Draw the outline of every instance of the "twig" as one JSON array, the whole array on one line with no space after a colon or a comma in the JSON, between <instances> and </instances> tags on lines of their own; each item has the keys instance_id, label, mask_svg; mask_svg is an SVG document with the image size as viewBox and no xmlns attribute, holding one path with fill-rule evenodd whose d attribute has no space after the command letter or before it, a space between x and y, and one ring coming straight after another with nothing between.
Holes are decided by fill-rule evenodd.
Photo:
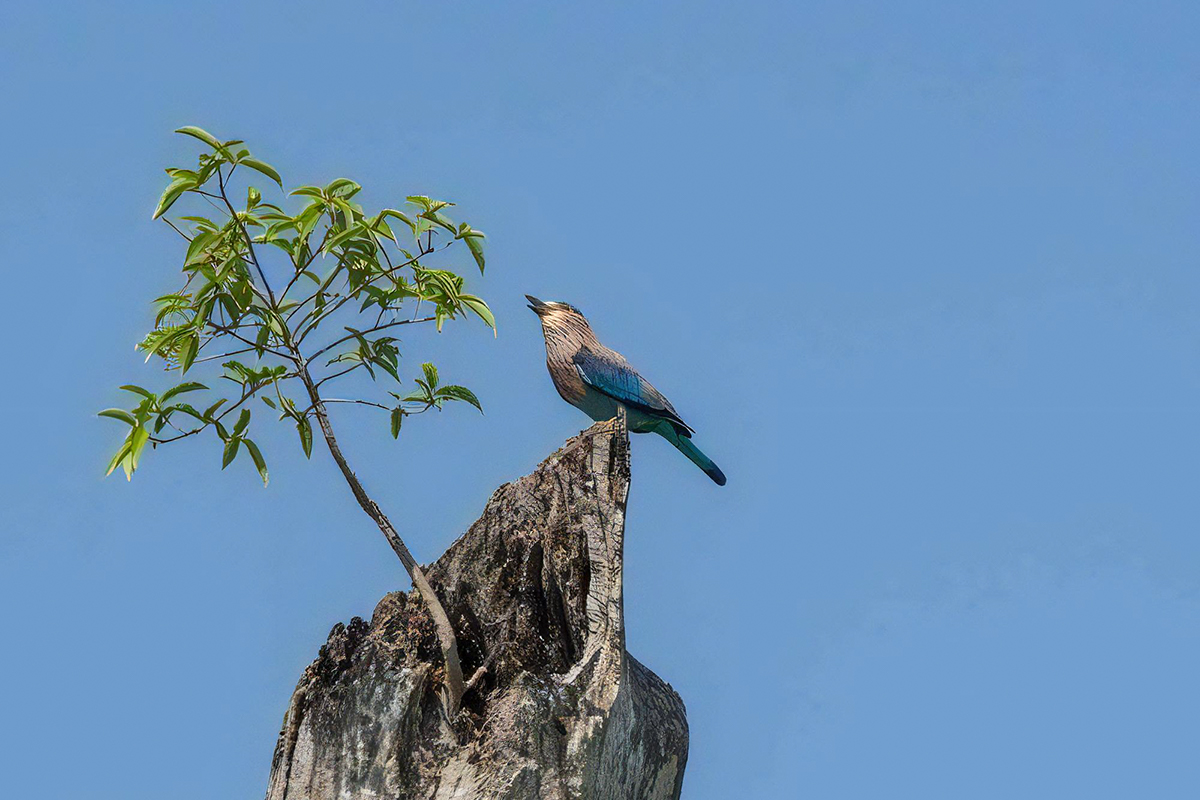
<instances>
[{"instance_id":1,"label":"twig","mask_svg":"<svg viewBox=\"0 0 1200 800\"><path fill-rule=\"evenodd\" d=\"M229 335L256 350L260 349L258 344L243 337L234 332L234 329L220 326L210 320L206 323L219 332ZM261 348L263 351L298 364L301 363L293 356L264 346Z\"/></svg>"},{"instance_id":2,"label":"twig","mask_svg":"<svg viewBox=\"0 0 1200 800\"><path fill-rule=\"evenodd\" d=\"M391 407L371 401L356 399L348 399L322 398L323 402L330 403L357 404L369 406L387 411L392 411Z\"/></svg>"},{"instance_id":3,"label":"twig","mask_svg":"<svg viewBox=\"0 0 1200 800\"><path fill-rule=\"evenodd\" d=\"M221 354L209 356L202 358L195 359L192 363L200 363L225 358L244 353L254 351L258 348L252 346L249 347ZM207 341L212 341L211 339Z\"/></svg>"},{"instance_id":4,"label":"twig","mask_svg":"<svg viewBox=\"0 0 1200 800\"><path fill-rule=\"evenodd\" d=\"M276 310L276 301L270 285L259 263L250 237L247 230L238 217L237 213L226 195L225 184L225 177L219 167L217 171L221 197L228 209L234 223L242 233L248 247L248 254L258 273L268 294L271 309ZM230 171L231 177L237 165L233 166Z\"/></svg>"},{"instance_id":5,"label":"twig","mask_svg":"<svg viewBox=\"0 0 1200 800\"><path fill-rule=\"evenodd\" d=\"M358 368L363 366L365 362L360 361L349 368L325 377L316 382L315 386L319 388L323 383L342 376Z\"/></svg>"},{"instance_id":6,"label":"twig","mask_svg":"<svg viewBox=\"0 0 1200 800\"><path fill-rule=\"evenodd\" d=\"M434 321L436 317L427 317L419 319L408 319L395 321L380 325L375 326L340 338L320 349L310 356L309 360L314 359L336 346L359 336L396 326Z\"/></svg>"},{"instance_id":7,"label":"twig","mask_svg":"<svg viewBox=\"0 0 1200 800\"><path fill-rule=\"evenodd\" d=\"M337 311L349 300L354 299L355 295L347 294L335 303L328 305L320 317L316 317L300 334L297 341L301 343L319 322L327 318ZM419 254L404 262L382 272L364 283L363 287L368 286L383 277L389 277L398 270L415 263L421 258L436 252L438 248L422 250ZM441 248L443 250L453 244L453 239Z\"/></svg>"},{"instance_id":8,"label":"twig","mask_svg":"<svg viewBox=\"0 0 1200 800\"><path fill-rule=\"evenodd\" d=\"M173 223L168 219L164 215L163 220L167 224L186 240L190 243L192 240L192 238L188 236Z\"/></svg>"},{"instance_id":9,"label":"twig","mask_svg":"<svg viewBox=\"0 0 1200 800\"><path fill-rule=\"evenodd\" d=\"M268 385L273 385L281 381L296 377L299 373L293 373L281 377L276 380L261 384L248 392L244 392L241 398L235 403L227 408L210 422L206 422L198 428L182 433L180 435L164 439L159 439L153 436L149 439L156 444L163 444L189 437L206 429L212 424L218 422L247 401Z\"/></svg>"},{"instance_id":10,"label":"twig","mask_svg":"<svg viewBox=\"0 0 1200 800\"><path fill-rule=\"evenodd\" d=\"M293 260L293 264L296 268L296 273L289 281L280 296L281 300L286 297L289 291L299 278L311 265L315 259L317 254L321 252L325 243L328 239L331 228L327 228L320 244L317 249L311 251L309 257L303 266L296 264Z\"/></svg>"}]
</instances>

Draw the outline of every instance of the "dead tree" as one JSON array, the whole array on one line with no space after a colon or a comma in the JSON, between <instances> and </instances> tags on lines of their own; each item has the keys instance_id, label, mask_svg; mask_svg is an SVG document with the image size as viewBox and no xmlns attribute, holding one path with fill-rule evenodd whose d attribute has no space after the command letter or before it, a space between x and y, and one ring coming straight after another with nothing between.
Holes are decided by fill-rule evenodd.
<instances>
[{"instance_id":1,"label":"dead tree","mask_svg":"<svg viewBox=\"0 0 1200 800\"><path fill-rule=\"evenodd\" d=\"M369 624L358 618L334 628L316 661L305 671L290 702L274 757L266 800L506 800L668 800L679 797L689 744L684 705L675 691L625 651L622 588L624 518L630 478L628 436L623 420L599 423L568 442L529 475L498 488L479 519L426 573L456 629L463 672L470 676L461 711L450 718L436 694L444 664L436 632L417 592L389 594L379 603Z\"/></svg>"}]
</instances>

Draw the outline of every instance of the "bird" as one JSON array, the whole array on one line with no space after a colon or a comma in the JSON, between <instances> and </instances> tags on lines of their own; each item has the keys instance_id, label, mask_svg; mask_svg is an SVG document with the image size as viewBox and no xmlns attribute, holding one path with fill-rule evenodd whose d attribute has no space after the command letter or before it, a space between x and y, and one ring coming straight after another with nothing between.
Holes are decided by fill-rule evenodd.
<instances>
[{"instance_id":1,"label":"bird","mask_svg":"<svg viewBox=\"0 0 1200 800\"><path fill-rule=\"evenodd\" d=\"M669 401L630 365L623 356L600 343L583 314L569 303L542 300L526 294L531 310L539 317L545 341L548 371L560 396L596 421L607 421L617 416L619 406L625 406L629 430L636 433L657 433L678 449L702 470L718 485L726 485L726 477L719 467L692 443L693 430L681 417Z\"/></svg>"}]
</instances>

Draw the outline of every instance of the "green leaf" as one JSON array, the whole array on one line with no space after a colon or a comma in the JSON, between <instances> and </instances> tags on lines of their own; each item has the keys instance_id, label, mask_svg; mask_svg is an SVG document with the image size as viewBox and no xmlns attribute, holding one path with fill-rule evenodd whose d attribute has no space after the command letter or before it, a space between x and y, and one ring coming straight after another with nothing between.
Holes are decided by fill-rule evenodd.
<instances>
[{"instance_id":1,"label":"green leaf","mask_svg":"<svg viewBox=\"0 0 1200 800\"><path fill-rule=\"evenodd\" d=\"M347 199L355 195L361 190L361 186L354 181L346 178L339 178L330 183L325 189L326 193L331 196L338 196Z\"/></svg>"},{"instance_id":2,"label":"green leaf","mask_svg":"<svg viewBox=\"0 0 1200 800\"><path fill-rule=\"evenodd\" d=\"M429 220L422 216L415 219L413 226L413 233L414 237L419 243L420 239L420 236L434 227L433 223Z\"/></svg>"},{"instance_id":3,"label":"green leaf","mask_svg":"<svg viewBox=\"0 0 1200 800\"><path fill-rule=\"evenodd\" d=\"M142 387L134 385L121 385L120 389L138 394L146 398L151 399L155 398L155 395Z\"/></svg>"},{"instance_id":4,"label":"green leaf","mask_svg":"<svg viewBox=\"0 0 1200 800\"><path fill-rule=\"evenodd\" d=\"M355 208L343 198L335 196L331 198L332 205L342 214L345 226L350 226L355 220ZM334 210L332 207L330 211Z\"/></svg>"},{"instance_id":5,"label":"green leaf","mask_svg":"<svg viewBox=\"0 0 1200 800\"><path fill-rule=\"evenodd\" d=\"M195 333L193 333L184 337L184 342L180 349L179 358L182 373L186 373L196 358L199 344L198 337Z\"/></svg>"},{"instance_id":6,"label":"green leaf","mask_svg":"<svg viewBox=\"0 0 1200 800\"><path fill-rule=\"evenodd\" d=\"M390 422L392 435L394 439L398 438L401 427L404 414L404 409L397 407L392 409Z\"/></svg>"},{"instance_id":7,"label":"green leaf","mask_svg":"<svg viewBox=\"0 0 1200 800\"><path fill-rule=\"evenodd\" d=\"M303 450L307 458L311 458L313 438L311 425L307 418L303 418L298 422L297 427Z\"/></svg>"},{"instance_id":8,"label":"green leaf","mask_svg":"<svg viewBox=\"0 0 1200 800\"><path fill-rule=\"evenodd\" d=\"M180 403L163 410L168 415L170 412L177 411L184 413L202 422L207 422L200 412L190 405L185 403Z\"/></svg>"},{"instance_id":9,"label":"green leaf","mask_svg":"<svg viewBox=\"0 0 1200 800\"><path fill-rule=\"evenodd\" d=\"M116 453L110 462L105 473L105 477L109 476L125 459L129 453L130 443L129 439L126 439Z\"/></svg>"},{"instance_id":10,"label":"green leaf","mask_svg":"<svg viewBox=\"0 0 1200 800\"><path fill-rule=\"evenodd\" d=\"M251 412L248 408L242 410L235 424L233 431L233 436L236 437L240 434L245 431L250 421L251 416Z\"/></svg>"},{"instance_id":11,"label":"green leaf","mask_svg":"<svg viewBox=\"0 0 1200 800\"><path fill-rule=\"evenodd\" d=\"M293 240L277 239L272 239L266 243L277 247L282 250L290 256L294 256L296 252L295 242Z\"/></svg>"},{"instance_id":12,"label":"green leaf","mask_svg":"<svg viewBox=\"0 0 1200 800\"><path fill-rule=\"evenodd\" d=\"M208 390L207 386L197 382L185 382L174 387L166 391L160 398L160 402L164 404L168 402L171 398L184 393L200 390Z\"/></svg>"},{"instance_id":13,"label":"green leaf","mask_svg":"<svg viewBox=\"0 0 1200 800\"><path fill-rule=\"evenodd\" d=\"M269 408L276 409L276 403L267 396L263 396L260 398Z\"/></svg>"},{"instance_id":14,"label":"green leaf","mask_svg":"<svg viewBox=\"0 0 1200 800\"><path fill-rule=\"evenodd\" d=\"M110 462L106 472L106 476L110 475L118 466L122 467L128 480L131 480L132 475L136 468L141 452L149 438L149 432L146 428L140 426L133 428L121 447Z\"/></svg>"},{"instance_id":15,"label":"green leaf","mask_svg":"<svg viewBox=\"0 0 1200 800\"><path fill-rule=\"evenodd\" d=\"M490 327L496 332L496 325L494 316L486 302L479 298L471 295L460 295L459 299L463 305L468 308L478 316Z\"/></svg>"},{"instance_id":16,"label":"green leaf","mask_svg":"<svg viewBox=\"0 0 1200 800\"><path fill-rule=\"evenodd\" d=\"M177 356L182 329L179 325L169 324L163 324L154 330L150 331L142 341L134 347L143 350L147 353L146 358L147 363L156 353L165 359Z\"/></svg>"},{"instance_id":17,"label":"green leaf","mask_svg":"<svg viewBox=\"0 0 1200 800\"><path fill-rule=\"evenodd\" d=\"M434 364L426 362L422 364L422 369L424 373L426 382L430 390L435 389L438 383L438 372L436 367Z\"/></svg>"},{"instance_id":18,"label":"green leaf","mask_svg":"<svg viewBox=\"0 0 1200 800\"><path fill-rule=\"evenodd\" d=\"M172 181L164 192L152 216L152 219L157 219L165 213L184 192L196 186L196 181L191 178L184 177Z\"/></svg>"},{"instance_id":19,"label":"green leaf","mask_svg":"<svg viewBox=\"0 0 1200 800\"><path fill-rule=\"evenodd\" d=\"M221 398L214 403L204 411L203 415L205 419L211 419L216 410L227 401L227 398Z\"/></svg>"},{"instance_id":20,"label":"green leaf","mask_svg":"<svg viewBox=\"0 0 1200 800\"><path fill-rule=\"evenodd\" d=\"M458 231L453 222L443 214L435 210L431 210L423 214L422 216L432 221L444 229L457 236Z\"/></svg>"},{"instance_id":21,"label":"green leaf","mask_svg":"<svg viewBox=\"0 0 1200 800\"><path fill-rule=\"evenodd\" d=\"M383 359L376 358L371 362L382 369L396 381L402 382L395 364Z\"/></svg>"},{"instance_id":22,"label":"green leaf","mask_svg":"<svg viewBox=\"0 0 1200 800\"><path fill-rule=\"evenodd\" d=\"M380 213L380 218L385 219L388 217L392 217L405 223L411 230L414 229L414 224L410 218L402 212L397 210L388 208L389 209L383 209Z\"/></svg>"},{"instance_id":23,"label":"green leaf","mask_svg":"<svg viewBox=\"0 0 1200 800\"><path fill-rule=\"evenodd\" d=\"M140 426L132 431L130 439L130 451L128 456L126 469L127 479L131 479L132 474L137 468L141 453L150 436L149 430L144 427Z\"/></svg>"},{"instance_id":24,"label":"green leaf","mask_svg":"<svg viewBox=\"0 0 1200 800\"><path fill-rule=\"evenodd\" d=\"M471 231L471 233L463 237L470 251L476 262L481 274L484 274L485 264L485 259L482 240L483 236L482 232L476 231Z\"/></svg>"},{"instance_id":25,"label":"green leaf","mask_svg":"<svg viewBox=\"0 0 1200 800\"><path fill-rule=\"evenodd\" d=\"M247 192L247 204L249 208L253 208L261 202L261 194L257 188L250 186Z\"/></svg>"},{"instance_id":26,"label":"green leaf","mask_svg":"<svg viewBox=\"0 0 1200 800\"><path fill-rule=\"evenodd\" d=\"M257 159L251 158L243 158L239 163L263 174L275 181L282 189L282 181L280 176L276 170L268 164Z\"/></svg>"},{"instance_id":27,"label":"green leaf","mask_svg":"<svg viewBox=\"0 0 1200 800\"><path fill-rule=\"evenodd\" d=\"M195 138L207 144L215 150L219 151L226 152L225 148L218 139L206 131L196 126L186 126L175 130L175 133L187 135Z\"/></svg>"},{"instance_id":28,"label":"green leaf","mask_svg":"<svg viewBox=\"0 0 1200 800\"><path fill-rule=\"evenodd\" d=\"M259 473L264 483L264 487L268 485L269 477L265 461L257 445L251 439L245 439L244 442Z\"/></svg>"},{"instance_id":29,"label":"green leaf","mask_svg":"<svg viewBox=\"0 0 1200 800\"><path fill-rule=\"evenodd\" d=\"M369 223L368 227L374 232L388 239L397 244L399 243L394 233L383 217L382 213Z\"/></svg>"},{"instance_id":30,"label":"green leaf","mask_svg":"<svg viewBox=\"0 0 1200 800\"><path fill-rule=\"evenodd\" d=\"M269 326L263 325L260 328L255 340L256 354L261 358L269 341L271 330Z\"/></svg>"},{"instance_id":31,"label":"green leaf","mask_svg":"<svg viewBox=\"0 0 1200 800\"><path fill-rule=\"evenodd\" d=\"M137 420L129 412L122 409L111 408L99 412L98 416L106 417L118 420L124 422L132 427L137 427Z\"/></svg>"},{"instance_id":32,"label":"green leaf","mask_svg":"<svg viewBox=\"0 0 1200 800\"><path fill-rule=\"evenodd\" d=\"M189 245L185 258L185 266L190 265L196 261L201 260L205 259L196 257L201 256L203 257L207 256L206 248L215 240L220 239L220 233L213 231L200 231L192 240Z\"/></svg>"},{"instance_id":33,"label":"green leaf","mask_svg":"<svg viewBox=\"0 0 1200 800\"><path fill-rule=\"evenodd\" d=\"M475 394L465 387L454 385L441 387L436 393L436 397L443 397L466 402L476 407L482 413L482 408L480 403Z\"/></svg>"},{"instance_id":34,"label":"green leaf","mask_svg":"<svg viewBox=\"0 0 1200 800\"><path fill-rule=\"evenodd\" d=\"M230 438L226 443L224 448L222 462L222 471L234 460L238 452L239 444L241 440L237 438Z\"/></svg>"},{"instance_id":35,"label":"green leaf","mask_svg":"<svg viewBox=\"0 0 1200 800\"><path fill-rule=\"evenodd\" d=\"M362 234L361 226L356 224L352 224L347 229L340 232L325 243L324 250L329 253L337 246L354 236Z\"/></svg>"}]
</instances>

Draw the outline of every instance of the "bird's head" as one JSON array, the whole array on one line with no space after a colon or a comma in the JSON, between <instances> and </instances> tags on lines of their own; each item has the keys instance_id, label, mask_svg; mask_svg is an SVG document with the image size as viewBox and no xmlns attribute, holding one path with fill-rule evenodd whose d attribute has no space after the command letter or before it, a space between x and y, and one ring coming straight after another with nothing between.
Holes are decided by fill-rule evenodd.
<instances>
[{"instance_id":1,"label":"bird's head","mask_svg":"<svg viewBox=\"0 0 1200 800\"><path fill-rule=\"evenodd\" d=\"M589 328L587 320L578 309L564 302L550 301L543 301L527 294L528 306L540 319L544 327L553 328L564 327Z\"/></svg>"}]
</instances>

